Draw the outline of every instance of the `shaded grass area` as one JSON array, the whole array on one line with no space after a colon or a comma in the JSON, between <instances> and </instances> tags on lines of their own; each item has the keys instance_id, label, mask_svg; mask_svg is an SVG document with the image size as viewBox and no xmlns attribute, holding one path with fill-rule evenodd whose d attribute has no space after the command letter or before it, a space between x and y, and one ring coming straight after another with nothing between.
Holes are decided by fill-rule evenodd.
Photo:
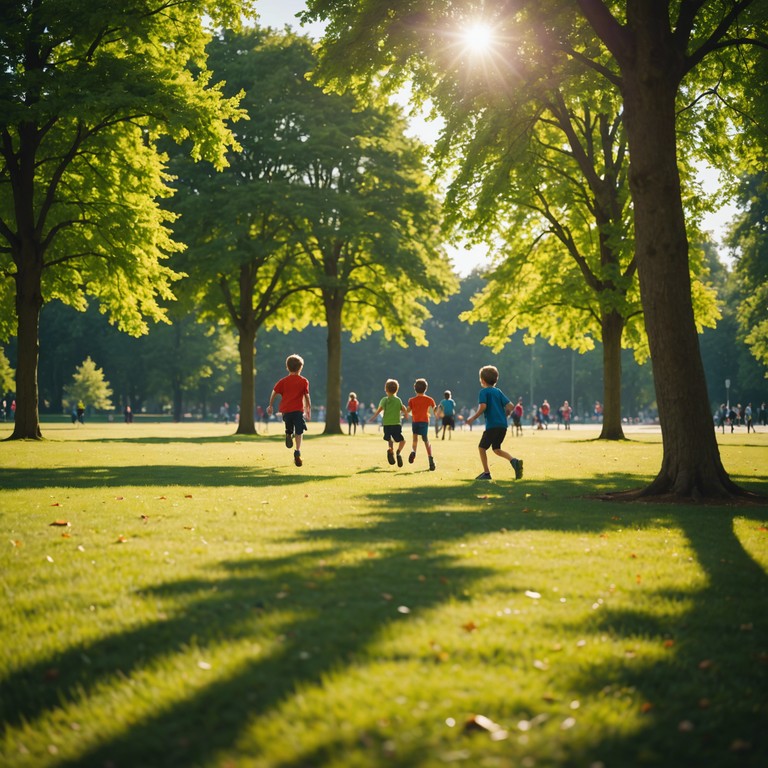
<instances>
[{"instance_id":1,"label":"shaded grass area","mask_svg":"<svg viewBox=\"0 0 768 768\"><path fill-rule=\"evenodd\" d=\"M387 466L379 434L306 440L304 468L294 469L279 434L246 440L199 427L204 444L186 434L136 435L126 442L107 429L39 444L0 445L1 582L8 607L0 636L1 763L9 765L349 766L538 765L763 766L768 759L765 728L768 675L766 508L606 504L586 496L646 483L661 462L657 437L609 445L562 432L508 441L509 449L526 460L522 483L497 459L492 483L475 483L477 431L434 443L438 470L429 473L422 445L415 464L399 470ZM750 491L768 491L764 470L767 443L758 437L722 444L725 465ZM499 725L496 731L464 725L478 713Z\"/></svg>"}]
</instances>

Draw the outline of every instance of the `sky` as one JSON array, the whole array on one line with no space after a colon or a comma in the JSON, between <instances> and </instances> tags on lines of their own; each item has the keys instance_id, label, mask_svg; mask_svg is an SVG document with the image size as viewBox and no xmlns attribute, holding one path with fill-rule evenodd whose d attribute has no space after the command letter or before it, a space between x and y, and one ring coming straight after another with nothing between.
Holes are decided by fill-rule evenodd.
<instances>
[{"instance_id":1,"label":"sky","mask_svg":"<svg viewBox=\"0 0 768 768\"><path fill-rule=\"evenodd\" d=\"M257 0L256 6L260 17L260 24L281 29L287 25L298 31L318 38L322 33L322 25L314 24L302 27L295 15L305 8L305 0ZM476 246L468 249L460 248L448 248L449 254L458 272L463 276L469 274L475 267L486 265L488 248L484 246ZM710 232L714 241L717 246L725 235L725 229L735 214L736 208L730 205L726 205L717 211L704 217L703 229ZM420 120L412 121L413 133L427 143L434 140L437 134L435 126ZM714 193L718 185L717 171L710 169L702 171L701 182L706 194ZM730 256L725 248L719 246L720 258L730 264Z\"/></svg>"}]
</instances>

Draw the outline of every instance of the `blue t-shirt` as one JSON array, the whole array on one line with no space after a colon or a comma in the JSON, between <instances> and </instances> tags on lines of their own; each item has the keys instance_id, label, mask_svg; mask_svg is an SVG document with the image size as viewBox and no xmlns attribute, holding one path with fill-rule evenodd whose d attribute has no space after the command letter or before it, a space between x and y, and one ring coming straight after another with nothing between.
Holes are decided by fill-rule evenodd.
<instances>
[{"instance_id":1,"label":"blue t-shirt","mask_svg":"<svg viewBox=\"0 0 768 768\"><path fill-rule=\"evenodd\" d=\"M439 404L442 409L445 416L453 416L455 409L455 401L452 399L443 399Z\"/></svg>"},{"instance_id":2,"label":"blue t-shirt","mask_svg":"<svg viewBox=\"0 0 768 768\"><path fill-rule=\"evenodd\" d=\"M502 391L495 387L483 387L480 391L478 400L480 404L485 404L486 408L484 412L485 422L487 429L496 428L507 428L507 420L505 407L510 401Z\"/></svg>"}]
</instances>

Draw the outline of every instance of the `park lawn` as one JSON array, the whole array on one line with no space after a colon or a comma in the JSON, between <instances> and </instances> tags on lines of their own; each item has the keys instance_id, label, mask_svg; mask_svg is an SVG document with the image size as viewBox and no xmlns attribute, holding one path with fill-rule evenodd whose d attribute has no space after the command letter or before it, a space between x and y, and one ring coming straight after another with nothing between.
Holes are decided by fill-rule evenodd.
<instances>
[{"instance_id":1,"label":"park lawn","mask_svg":"<svg viewBox=\"0 0 768 768\"><path fill-rule=\"evenodd\" d=\"M660 434L640 433L621 443L596 442L597 430L531 432L504 445L525 462L525 478L516 482L510 466L492 456L493 483L476 482L478 428L433 443L438 470L429 473L422 444L414 466L389 467L380 434L370 427L355 437L322 437L313 424L303 446L304 466L296 469L276 424L265 437L236 437L230 424L44 425L45 442L0 442L0 576L4 601L0 634L1 766L201 766L283 768L318 766L616 766L765 766L768 762L768 507L607 503L593 495L643 485L661 466ZM747 435L718 435L725 467L743 487L768 495L768 434Z\"/></svg>"}]
</instances>

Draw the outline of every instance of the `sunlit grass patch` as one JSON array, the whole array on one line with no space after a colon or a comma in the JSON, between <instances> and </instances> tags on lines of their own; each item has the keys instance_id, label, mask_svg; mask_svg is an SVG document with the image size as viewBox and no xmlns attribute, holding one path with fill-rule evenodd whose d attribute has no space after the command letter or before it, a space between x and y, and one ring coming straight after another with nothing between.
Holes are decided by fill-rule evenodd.
<instances>
[{"instance_id":1,"label":"sunlit grass patch","mask_svg":"<svg viewBox=\"0 0 768 768\"><path fill-rule=\"evenodd\" d=\"M768 516L764 508L609 503L594 500L596 492L640 486L652 478L661 461L660 437L651 433L623 443L594 442L586 431L530 433L505 445L525 461L525 478L516 482L510 466L492 457L493 482L477 483L479 429L433 443L438 470L429 472L421 451L415 465L389 467L380 433L326 438L310 431L299 470L278 434L241 440L221 425L101 426L52 430L45 444L0 443L0 578L6 603L0 637L2 735L0 764L24 766L93 765L266 766L517 765L763 765L768 754L765 735L768 640L765 623ZM727 469L753 490L766 492L764 434L720 446Z\"/></svg>"}]
</instances>

